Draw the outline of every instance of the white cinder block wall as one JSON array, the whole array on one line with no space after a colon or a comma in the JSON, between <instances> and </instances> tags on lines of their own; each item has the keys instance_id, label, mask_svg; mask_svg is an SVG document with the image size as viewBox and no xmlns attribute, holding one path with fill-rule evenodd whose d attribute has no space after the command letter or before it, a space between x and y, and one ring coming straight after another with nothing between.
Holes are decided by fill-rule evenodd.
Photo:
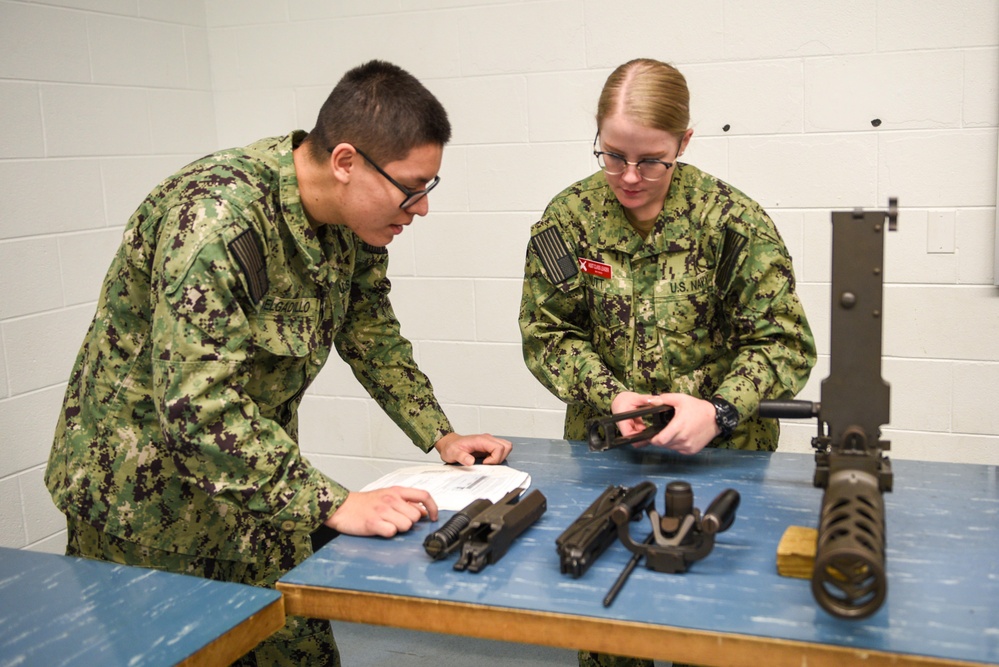
<instances>
[{"instance_id":1,"label":"white cinder block wall","mask_svg":"<svg viewBox=\"0 0 999 667\"><path fill-rule=\"evenodd\" d=\"M896 458L999 463L999 291L993 283L999 108L999 7L991 0L705 0L697 3L579 0L48 0L0 2L0 545L56 551L63 549L62 520L47 497L42 476L62 391L125 220L154 183L199 154L312 125L320 104L343 71L370 58L390 59L420 76L448 107L454 128L428 218L420 219L390 246L395 308L458 431L559 438L562 408L529 374L522 363L516 319L528 229L557 190L596 168L590 154L596 96L609 70L632 57L651 56L677 64L690 81L695 134L688 160L731 182L768 207L794 256L800 288L819 343L820 361L802 398L819 400L819 383L828 373L831 210L884 207L890 195L900 200L899 231L887 235L884 376L892 384L892 415L886 433ZM365 395L343 364L335 360L309 392L301 413L303 449L314 463L354 489L398 465L437 459L419 453ZM781 449L807 452L815 423L785 423Z\"/></svg>"},{"instance_id":2,"label":"white cinder block wall","mask_svg":"<svg viewBox=\"0 0 999 667\"><path fill-rule=\"evenodd\" d=\"M54 0L50 2L1 1L0 9L0 289L0 546L62 551L65 543L65 520L55 509L43 483L44 466L69 372L93 312L102 278L119 242L124 223L148 191L165 175L217 146L206 12L203 0Z\"/></svg>"}]
</instances>

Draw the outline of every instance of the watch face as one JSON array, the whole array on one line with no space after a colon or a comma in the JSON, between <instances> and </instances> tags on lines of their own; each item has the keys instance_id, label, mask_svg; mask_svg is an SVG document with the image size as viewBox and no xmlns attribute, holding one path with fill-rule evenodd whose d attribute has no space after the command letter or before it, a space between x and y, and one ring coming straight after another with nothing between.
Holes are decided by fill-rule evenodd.
<instances>
[{"instance_id":1,"label":"watch face","mask_svg":"<svg viewBox=\"0 0 999 667\"><path fill-rule=\"evenodd\" d=\"M711 400L716 410L716 422L721 430L723 435L729 435L735 428L738 424L739 419L738 414L734 407L723 399L716 397Z\"/></svg>"}]
</instances>

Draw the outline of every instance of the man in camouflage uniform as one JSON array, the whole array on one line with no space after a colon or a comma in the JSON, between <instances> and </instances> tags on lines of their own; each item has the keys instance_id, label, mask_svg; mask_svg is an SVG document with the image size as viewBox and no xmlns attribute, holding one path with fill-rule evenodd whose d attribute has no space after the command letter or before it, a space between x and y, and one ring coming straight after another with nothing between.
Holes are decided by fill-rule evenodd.
<instances>
[{"instance_id":1,"label":"man in camouflage uniform","mask_svg":"<svg viewBox=\"0 0 999 667\"><path fill-rule=\"evenodd\" d=\"M598 100L594 154L603 170L570 186L554 198L533 230L527 253L520 317L524 357L530 371L556 396L567 403L564 438L584 441L589 419L652 405L672 405L675 416L649 443L690 455L706 446L773 451L778 444L778 421L760 419L756 411L761 400L793 397L804 385L816 358L813 338L797 294L791 259L773 222L759 205L738 190L692 166L676 161L690 142L689 93L684 77L672 65L649 59L635 59L613 70ZM652 661L580 650L580 667L651 667ZM618 422L623 436L635 435L646 428L641 418Z\"/></svg>"},{"instance_id":2,"label":"man in camouflage uniform","mask_svg":"<svg viewBox=\"0 0 999 667\"><path fill-rule=\"evenodd\" d=\"M330 95L311 134L300 131L207 156L182 169L152 191L131 218L103 286L96 313L70 378L46 474L48 489L68 520L68 553L267 587L312 553L310 535L321 527L352 534L392 536L425 516L436 519L437 507L427 492L402 487L367 493L350 492L305 461L299 449L297 411L304 393L335 347L366 390L424 452L436 448L443 461L469 464L481 453L489 464L503 461L511 443L488 435L454 434L426 376L418 369L390 305L386 245L428 207L425 195L435 184L450 126L443 107L416 79L394 65L374 61L348 72ZM239 662L244 665L339 665L339 658L328 622L290 618L286 627Z\"/></svg>"}]
</instances>

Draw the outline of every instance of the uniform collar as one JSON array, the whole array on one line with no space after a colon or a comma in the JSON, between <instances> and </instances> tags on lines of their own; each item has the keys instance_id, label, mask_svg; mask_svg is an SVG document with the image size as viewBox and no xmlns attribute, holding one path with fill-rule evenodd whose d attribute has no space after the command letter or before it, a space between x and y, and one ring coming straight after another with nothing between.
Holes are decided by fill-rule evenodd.
<instances>
[{"instance_id":1,"label":"uniform collar","mask_svg":"<svg viewBox=\"0 0 999 667\"><path fill-rule=\"evenodd\" d=\"M653 255L666 251L673 252L688 250L694 246L692 225L688 215L690 208L686 195L687 182L692 175L692 168L682 163L677 163L663 209L660 213L652 230L645 240L633 229L622 206L614 194L602 172L595 173L591 178L596 186L591 194L596 200L593 210L602 212L596 218L592 242L595 246L628 254L636 258Z\"/></svg>"},{"instance_id":2,"label":"uniform collar","mask_svg":"<svg viewBox=\"0 0 999 667\"><path fill-rule=\"evenodd\" d=\"M312 229L302 203L292 151L300 145L308 134L302 130L296 130L283 139L278 148L280 180L280 204L284 220L302 256L306 258L307 267L318 282L328 282L335 279L330 269L341 264L340 256L349 251L353 244L343 234L353 234L340 225L322 225L318 231Z\"/></svg>"}]
</instances>

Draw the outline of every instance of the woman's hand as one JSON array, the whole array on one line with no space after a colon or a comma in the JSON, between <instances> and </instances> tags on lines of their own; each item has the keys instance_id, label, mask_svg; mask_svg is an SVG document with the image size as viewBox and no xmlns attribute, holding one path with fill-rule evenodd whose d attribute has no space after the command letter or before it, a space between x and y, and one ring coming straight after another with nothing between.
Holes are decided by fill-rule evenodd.
<instances>
[{"instance_id":1,"label":"woman's hand","mask_svg":"<svg viewBox=\"0 0 999 667\"><path fill-rule=\"evenodd\" d=\"M636 443L636 448L649 444L672 450L682 454L691 455L700 451L721 432L717 424L715 407L711 402L681 393L669 393L657 395L645 395L632 392L622 392L613 399L611 407L613 413L618 414L651 406L667 405L674 408L674 415L667 426L645 443ZM640 417L618 422L618 427L622 435L627 437L637 434L647 427Z\"/></svg>"}]
</instances>

